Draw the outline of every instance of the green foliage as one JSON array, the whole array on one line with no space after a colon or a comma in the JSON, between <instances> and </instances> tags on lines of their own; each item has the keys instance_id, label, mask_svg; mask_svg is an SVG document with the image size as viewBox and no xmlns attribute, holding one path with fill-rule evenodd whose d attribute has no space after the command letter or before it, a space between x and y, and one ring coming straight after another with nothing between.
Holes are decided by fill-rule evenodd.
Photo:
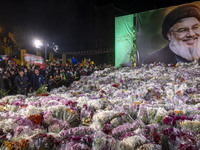
<instances>
[{"instance_id":1,"label":"green foliage","mask_svg":"<svg viewBox=\"0 0 200 150\"><path fill-rule=\"evenodd\" d=\"M46 84L44 85L37 90L36 93L36 94L47 93L47 86L49 85Z\"/></svg>"},{"instance_id":2,"label":"green foliage","mask_svg":"<svg viewBox=\"0 0 200 150\"><path fill-rule=\"evenodd\" d=\"M18 94L23 94L21 95L25 94L25 91L20 88L18 88L17 93Z\"/></svg>"},{"instance_id":3,"label":"green foliage","mask_svg":"<svg viewBox=\"0 0 200 150\"><path fill-rule=\"evenodd\" d=\"M130 56L130 60L133 62L131 63L136 63L137 58L137 54L136 50L132 50ZM134 44L133 43L133 45L134 45Z\"/></svg>"},{"instance_id":4,"label":"green foliage","mask_svg":"<svg viewBox=\"0 0 200 150\"><path fill-rule=\"evenodd\" d=\"M8 95L5 89L1 89L0 92L0 98L4 97Z\"/></svg>"}]
</instances>

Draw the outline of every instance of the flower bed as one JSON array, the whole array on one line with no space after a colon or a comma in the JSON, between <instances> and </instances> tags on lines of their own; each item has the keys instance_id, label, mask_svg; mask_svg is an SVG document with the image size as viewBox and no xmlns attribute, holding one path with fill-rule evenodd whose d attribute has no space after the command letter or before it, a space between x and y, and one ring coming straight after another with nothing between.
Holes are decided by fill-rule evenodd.
<instances>
[{"instance_id":1,"label":"flower bed","mask_svg":"<svg viewBox=\"0 0 200 150\"><path fill-rule=\"evenodd\" d=\"M195 63L188 64L179 63L175 66L169 65L169 67L159 63L147 65L137 69L123 68L117 68L111 69L107 68L102 71L95 72L91 75L82 77L80 81L76 81L68 88L62 87L54 90L47 96L38 96L26 97L21 95L9 96L0 99L0 129L1 149L48 149L91 150L126 150L139 149L143 150L160 149L167 149L196 150L200 148L200 66Z\"/></svg>"}]
</instances>

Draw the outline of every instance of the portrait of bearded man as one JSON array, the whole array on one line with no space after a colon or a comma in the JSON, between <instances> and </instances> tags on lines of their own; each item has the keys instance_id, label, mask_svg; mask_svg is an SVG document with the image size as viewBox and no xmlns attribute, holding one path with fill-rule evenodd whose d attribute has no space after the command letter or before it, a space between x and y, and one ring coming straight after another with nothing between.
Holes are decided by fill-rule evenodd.
<instances>
[{"instance_id":1,"label":"portrait of bearded man","mask_svg":"<svg viewBox=\"0 0 200 150\"><path fill-rule=\"evenodd\" d=\"M187 4L176 8L169 13L168 13L163 22L162 27L162 34L165 39L169 41L169 44L163 48L160 49L148 55L144 62L146 64L148 64L156 62L161 62L167 64L175 64L178 62L191 62L200 58L200 9L195 5L191 4Z\"/></svg>"}]
</instances>

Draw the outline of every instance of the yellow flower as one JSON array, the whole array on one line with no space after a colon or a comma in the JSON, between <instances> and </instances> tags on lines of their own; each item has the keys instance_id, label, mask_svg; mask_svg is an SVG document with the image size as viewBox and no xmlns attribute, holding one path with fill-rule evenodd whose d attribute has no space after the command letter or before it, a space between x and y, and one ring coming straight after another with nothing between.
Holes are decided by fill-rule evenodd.
<instances>
[{"instance_id":1,"label":"yellow flower","mask_svg":"<svg viewBox=\"0 0 200 150\"><path fill-rule=\"evenodd\" d=\"M18 142L19 141L12 142L14 143L7 141L4 142L4 143L8 150L19 150L26 149L28 146L28 142L30 141L23 139L22 140Z\"/></svg>"},{"instance_id":2,"label":"yellow flower","mask_svg":"<svg viewBox=\"0 0 200 150\"><path fill-rule=\"evenodd\" d=\"M189 96L195 98L194 94L189 94Z\"/></svg>"},{"instance_id":3,"label":"yellow flower","mask_svg":"<svg viewBox=\"0 0 200 150\"><path fill-rule=\"evenodd\" d=\"M18 149L21 150L19 149L24 149L28 147L28 140L23 139L19 142Z\"/></svg>"},{"instance_id":4,"label":"yellow flower","mask_svg":"<svg viewBox=\"0 0 200 150\"><path fill-rule=\"evenodd\" d=\"M183 127L188 123L186 121L182 121L181 123L180 121L180 126Z\"/></svg>"},{"instance_id":5,"label":"yellow flower","mask_svg":"<svg viewBox=\"0 0 200 150\"><path fill-rule=\"evenodd\" d=\"M134 105L132 106L138 105L142 103L138 101L139 102L135 102L130 105Z\"/></svg>"},{"instance_id":6,"label":"yellow flower","mask_svg":"<svg viewBox=\"0 0 200 150\"><path fill-rule=\"evenodd\" d=\"M6 141L4 142L5 146L9 149L7 150L12 150L12 142Z\"/></svg>"},{"instance_id":7,"label":"yellow flower","mask_svg":"<svg viewBox=\"0 0 200 150\"><path fill-rule=\"evenodd\" d=\"M178 114L184 114L184 112L180 110L175 110L174 112Z\"/></svg>"},{"instance_id":8,"label":"yellow flower","mask_svg":"<svg viewBox=\"0 0 200 150\"><path fill-rule=\"evenodd\" d=\"M89 126L91 123L91 117L86 118L88 119L83 118L82 121L82 125L84 125Z\"/></svg>"},{"instance_id":9,"label":"yellow flower","mask_svg":"<svg viewBox=\"0 0 200 150\"><path fill-rule=\"evenodd\" d=\"M141 104L141 102L133 102L137 105Z\"/></svg>"},{"instance_id":10,"label":"yellow flower","mask_svg":"<svg viewBox=\"0 0 200 150\"><path fill-rule=\"evenodd\" d=\"M4 112L2 111L4 111L4 106L0 106L0 111Z\"/></svg>"},{"instance_id":11,"label":"yellow flower","mask_svg":"<svg viewBox=\"0 0 200 150\"><path fill-rule=\"evenodd\" d=\"M77 115L77 112L69 108L67 108L66 111L73 114Z\"/></svg>"}]
</instances>

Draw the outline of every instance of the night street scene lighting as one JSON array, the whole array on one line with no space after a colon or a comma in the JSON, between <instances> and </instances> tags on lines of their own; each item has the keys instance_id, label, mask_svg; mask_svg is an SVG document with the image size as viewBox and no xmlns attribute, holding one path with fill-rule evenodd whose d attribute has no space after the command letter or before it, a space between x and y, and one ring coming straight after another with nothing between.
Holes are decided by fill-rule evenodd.
<instances>
[{"instance_id":1,"label":"night street scene lighting","mask_svg":"<svg viewBox=\"0 0 200 150\"><path fill-rule=\"evenodd\" d=\"M46 64L47 56L47 49L48 47L52 49L53 49L54 52L57 52L58 50L58 45L57 45L53 42L49 42L36 39L35 41L34 39L34 45L36 48L41 49L43 47L44 47L45 55L44 61L45 63L45 81L47 85L47 72L46 74L47 70L47 62Z\"/></svg>"}]
</instances>

